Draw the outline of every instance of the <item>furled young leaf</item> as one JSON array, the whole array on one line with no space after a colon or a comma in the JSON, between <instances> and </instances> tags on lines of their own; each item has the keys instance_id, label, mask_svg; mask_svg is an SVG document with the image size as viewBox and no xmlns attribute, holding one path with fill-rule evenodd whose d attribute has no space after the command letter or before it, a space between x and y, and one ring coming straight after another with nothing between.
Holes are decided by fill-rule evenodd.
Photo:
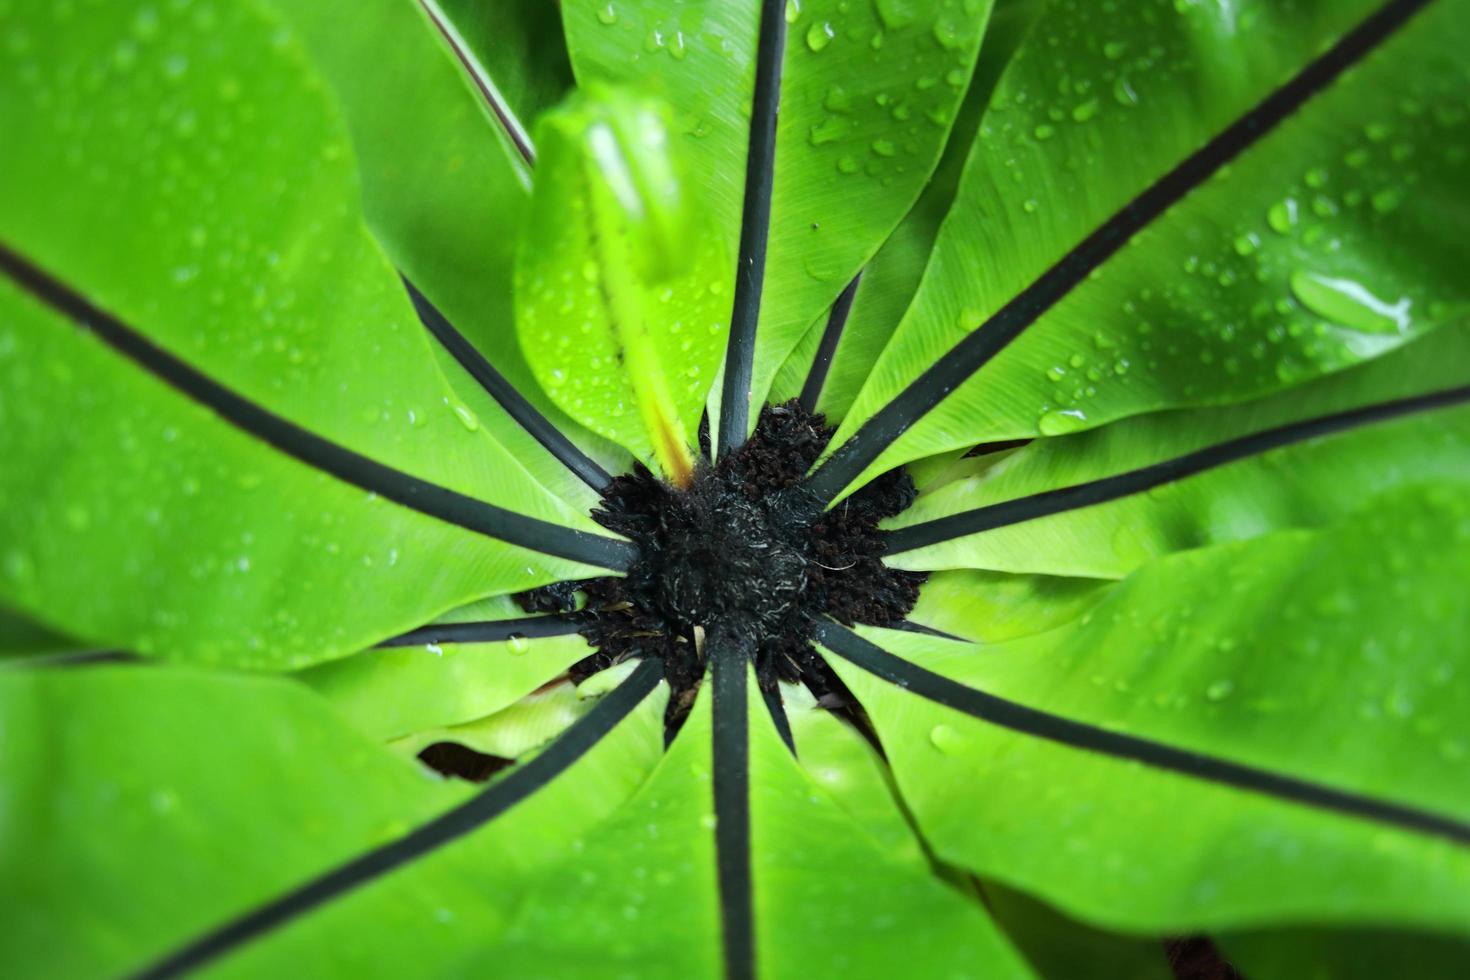
<instances>
[{"instance_id":1,"label":"furled young leaf","mask_svg":"<svg viewBox=\"0 0 1470 980\"><path fill-rule=\"evenodd\" d=\"M990 0L938 5L903 2L874 4L829 0L664 3L579 1L563 6L572 57L580 81L607 80L658 90L678 109L697 181L707 189L710 212L731 254L740 253L731 329L737 340L725 375L740 392L725 443L742 441L785 358L907 212L936 164L966 86L990 10Z\"/></svg>"},{"instance_id":2,"label":"furled young leaf","mask_svg":"<svg viewBox=\"0 0 1470 980\"><path fill-rule=\"evenodd\" d=\"M545 118L537 131L541 154L535 191L516 269L517 326L523 350L538 380L565 411L596 431L623 444L678 485L687 485L693 473L693 435L725 341L723 299L709 286L727 260L718 242L706 232L706 217L685 166L682 143L672 140L667 109L654 100L601 88L595 94L579 97Z\"/></svg>"}]
</instances>

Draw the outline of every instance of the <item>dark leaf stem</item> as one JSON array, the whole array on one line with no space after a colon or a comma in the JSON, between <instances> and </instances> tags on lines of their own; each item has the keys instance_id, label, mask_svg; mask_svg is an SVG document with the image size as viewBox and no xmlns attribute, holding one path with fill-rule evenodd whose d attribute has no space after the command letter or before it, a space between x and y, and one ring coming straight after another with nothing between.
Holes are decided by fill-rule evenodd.
<instances>
[{"instance_id":1,"label":"dark leaf stem","mask_svg":"<svg viewBox=\"0 0 1470 980\"><path fill-rule=\"evenodd\" d=\"M784 709L784 704L779 685L775 685L770 689L761 688L761 695L771 717L772 722L779 736L794 756L797 752L788 717Z\"/></svg>"},{"instance_id":2,"label":"dark leaf stem","mask_svg":"<svg viewBox=\"0 0 1470 980\"><path fill-rule=\"evenodd\" d=\"M514 638L535 639L571 635L577 633L585 623L576 616L532 616L504 620L429 624L379 643L378 648L412 647L433 644L458 644L503 642Z\"/></svg>"},{"instance_id":3,"label":"dark leaf stem","mask_svg":"<svg viewBox=\"0 0 1470 980\"><path fill-rule=\"evenodd\" d=\"M296 425L227 388L159 346L4 245L0 243L0 272L14 280L23 290L92 333L97 338L180 393L205 406L231 424L305 464L420 513L528 550L616 571L624 571L635 558L635 548L626 541L561 526L514 512L423 480L377 462Z\"/></svg>"},{"instance_id":4,"label":"dark leaf stem","mask_svg":"<svg viewBox=\"0 0 1470 980\"><path fill-rule=\"evenodd\" d=\"M403 281L423 325L456 360L506 412L514 421L572 473L593 489L600 492L611 483L611 476L543 415L455 328L435 305L405 276Z\"/></svg>"},{"instance_id":5,"label":"dark leaf stem","mask_svg":"<svg viewBox=\"0 0 1470 980\"><path fill-rule=\"evenodd\" d=\"M901 553L970 535L1115 500L1295 443L1340 433L1362 426L1389 421L1410 414L1452 407L1470 402L1470 385L1360 408L1277 427L1114 476L992 504L887 532L884 541L887 555Z\"/></svg>"},{"instance_id":6,"label":"dark leaf stem","mask_svg":"<svg viewBox=\"0 0 1470 980\"><path fill-rule=\"evenodd\" d=\"M761 305L769 232L776 143L776 129L787 27L783 0L762 0L739 250L731 323L724 367L717 445L720 454L743 443L747 436L757 326Z\"/></svg>"},{"instance_id":7,"label":"dark leaf stem","mask_svg":"<svg viewBox=\"0 0 1470 980\"><path fill-rule=\"evenodd\" d=\"M938 638L964 642L971 642L964 638L909 619L905 619L893 624L889 628L917 634L929 635Z\"/></svg>"},{"instance_id":8,"label":"dark leaf stem","mask_svg":"<svg viewBox=\"0 0 1470 980\"><path fill-rule=\"evenodd\" d=\"M856 433L821 463L806 483L823 505L830 503L899 437L958 388L1146 226L1268 134L1316 94L1384 42L1430 0L1391 0L1280 88L1131 201L972 332L863 423Z\"/></svg>"},{"instance_id":9,"label":"dark leaf stem","mask_svg":"<svg viewBox=\"0 0 1470 980\"><path fill-rule=\"evenodd\" d=\"M827 649L872 674L924 698L1011 731L1109 757L1134 761L1156 768L1290 802L1449 839L1470 846L1470 825L1443 815L1369 797L1136 736L1120 733L1019 704L965 685L900 658L830 620L818 626L816 638Z\"/></svg>"},{"instance_id":10,"label":"dark leaf stem","mask_svg":"<svg viewBox=\"0 0 1470 980\"><path fill-rule=\"evenodd\" d=\"M833 304L811 367L808 373L799 397L800 404L810 413L815 413L837 349L844 332L861 278L860 272L844 289Z\"/></svg>"},{"instance_id":11,"label":"dark leaf stem","mask_svg":"<svg viewBox=\"0 0 1470 980\"><path fill-rule=\"evenodd\" d=\"M713 678L713 779L717 872L723 932L723 953L726 980L752 980L755 974L749 795L748 654L739 636L733 630L713 628L707 641Z\"/></svg>"},{"instance_id":12,"label":"dark leaf stem","mask_svg":"<svg viewBox=\"0 0 1470 980\"><path fill-rule=\"evenodd\" d=\"M643 701L661 681L661 664L650 658L539 754L463 804L447 812L388 845L372 850L225 924L133 975L136 980L160 980L193 972L242 946L307 914L323 904L363 886L485 825L552 781L591 750Z\"/></svg>"},{"instance_id":13,"label":"dark leaf stem","mask_svg":"<svg viewBox=\"0 0 1470 980\"><path fill-rule=\"evenodd\" d=\"M476 57L436 0L419 0L420 5L453 54L473 83L508 140L528 169L535 166L535 150L530 136L495 84L489 73Z\"/></svg>"}]
</instances>

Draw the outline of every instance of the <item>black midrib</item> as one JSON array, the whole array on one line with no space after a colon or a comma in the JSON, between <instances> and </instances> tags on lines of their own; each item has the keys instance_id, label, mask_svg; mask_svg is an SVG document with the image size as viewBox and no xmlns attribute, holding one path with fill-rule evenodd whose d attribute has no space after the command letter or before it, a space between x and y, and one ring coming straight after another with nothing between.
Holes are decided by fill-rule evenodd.
<instances>
[{"instance_id":1,"label":"black midrib","mask_svg":"<svg viewBox=\"0 0 1470 980\"><path fill-rule=\"evenodd\" d=\"M248 942L305 915L325 903L374 880L485 825L556 778L598 744L654 690L661 680L662 667L655 659L644 660L631 675L543 751L466 802L423 825L398 840L364 854L223 925L133 975L134 980L160 980L193 972Z\"/></svg>"},{"instance_id":2,"label":"black midrib","mask_svg":"<svg viewBox=\"0 0 1470 980\"><path fill-rule=\"evenodd\" d=\"M786 37L785 0L762 0L739 245L732 313L721 394L717 446L720 454L745 442L749 425L756 333L762 298L769 232L776 143L776 128Z\"/></svg>"},{"instance_id":3,"label":"black midrib","mask_svg":"<svg viewBox=\"0 0 1470 980\"><path fill-rule=\"evenodd\" d=\"M726 980L752 980L755 960L750 846L748 683L747 668L748 654L736 633L717 629L710 632L707 647L712 674L713 750L713 783L717 876L720 903Z\"/></svg>"},{"instance_id":4,"label":"black midrib","mask_svg":"<svg viewBox=\"0 0 1470 980\"><path fill-rule=\"evenodd\" d=\"M626 541L565 527L523 515L420 479L377 462L307 430L223 386L125 324L8 247L0 243L0 270L35 298L83 327L104 343L180 393L206 407L236 427L305 464L420 513L503 542L540 553L615 571L625 571L636 557L635 547Z\"/></svg>"},{"instance_id":5,"label":"black midrib","mask_svg":"<svg viewBox=\"0 0 1470 980\"><path fill-rule=\"evenodd\" d=\"M467 48L464 40L435 0L419 0L420 5L465 72L471 79L486 105L494 116L499 127L528 169L535 166L535 151L530 137L518 117L478 66L475 57Z\"/></svg>"},{"instance_id":6,"label":"black midrib","mask_svg":"<svg viewBox=\"0 0 1470 980\"><path fill-rule=\"evenodd\" d=\"M516 638L532 639L547 638L576 634L586 624L582 618L574 616L550 616L543 615L492 621L479 621L430 624L393 637L378 644L378 648L410 647L427 645L489 643L503 642Z\"/></svg>"},{"instance_id":7,"label":"black midrib","mask_svg":"<svg viewBox=\"0 0 1470 980\"><path fill-rule=\"evenodd\" d=\"M838 347L846 326L861 279L861 271L844 289L833 304L813 361L799 396L799 403L810 413L815 414Z\"/></svg>"},{"instance_id":8,"label":"black midrib","mask_svg":"<svg viewBox=\"0 0 1470 980\"><path fill-rule=\"evenodd\" d=\"M1116 500L1279 448L1418 413L1470 403L1470 385L1358 408L1290 424L1239 438L1121 474L985 506L886 532L883 537L887 555L897 554L979 533Z\"/></svg>"},{"instance_id":9,"label":"black midrib","mask_svg":"<svg viewBox=\"0 0 1470 980\"><path fill-rule=\"evenodd\" d=\"M456 329L443 314L407 277L403 276L403 282L423 325L465 370L515 422L553 457L592 489L601 492L611 483L612 477L595 461L588 456L548 419L517 389L498 372L483 354Z\"/></svg>"},{"instance_id":10,"label":"black midrib","mask_svg":"<svg viewBox=\"0 0 1470 980\"><path fill-rule=\"evenodd\" d=\"M1136 197L980 325L867 420L811 474L806 484L820 502L830 503L908 429L948 397L1141 230L1269 133L1310 99L1389 38L1430 0L1391 0L1283 86Z\"/></svg>"},{"instance_id":11,"label":"black midrib","mask_svg":"<svg viewBox=\"0 0 1470 980\"><path fill-rule=\"evenodd\" d=\"M1454 818L1304 780L1141 737L1113 731L1020 704L951 680L895 655L830 620L818 626L816 638L824 647L873 675L927 699L1011 731L1109 757L1134 761L1156 768L1294 803L1449 839L1460 844L1470 844L1470 825Z\"/></svg>"}]
</instances>

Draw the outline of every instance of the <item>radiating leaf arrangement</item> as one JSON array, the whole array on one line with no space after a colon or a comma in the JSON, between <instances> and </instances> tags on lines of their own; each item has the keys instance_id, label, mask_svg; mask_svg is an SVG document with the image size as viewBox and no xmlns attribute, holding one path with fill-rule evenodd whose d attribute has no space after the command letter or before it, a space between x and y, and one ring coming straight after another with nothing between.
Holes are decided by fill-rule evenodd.
<instances>
[{"instance_id":1,"label":"radiating leaf arrangement","mask_svg":"<svg viewBox=\"0 0 1470 980\"><path fill-rule=\"evenodd\" d=\"M1247 978L1460 977L1470 970L1470 374L1470 19L1467 0L562 0L372 0L0 0L0 973L19 976L763 976L1170 977L1163 940L1203 936ZM606 517L651 470L677 501L762 438L757 420L816 412L836 431L805 476L746 505L828 529L904 466L918 497L881 527L886 568L927 576L905 620L816 617L810 655L784 674L756 659L760 630L723 605L686 638L627 631L599 650L597 584L644 575L649 547ZM704 681L693 689L675 675L675 643Z\"/></svg>"}]
</instances>

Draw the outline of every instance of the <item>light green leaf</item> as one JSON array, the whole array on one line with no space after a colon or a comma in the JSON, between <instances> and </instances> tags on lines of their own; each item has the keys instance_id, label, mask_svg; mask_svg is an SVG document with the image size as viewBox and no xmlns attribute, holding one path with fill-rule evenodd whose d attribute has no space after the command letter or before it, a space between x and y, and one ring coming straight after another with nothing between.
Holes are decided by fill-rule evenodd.
<instances>
[{"instance_id":1,"label":"light green leaf","mask_svg":"<svg viewBox=\"0 0 1470 980\"><path fill-rule=\"evenodd\" d=\"M344 896L294 924L243 947L222 963L221 975L248 978L290 975L297 971L314 976L477 975L462 970L464 960L484 957L497 962L498 948L528 894L549 876L555 877L571 848L623 810L645 783L663 753L662 720L667 690L661 687L600 742L561 775L489 823L385 877Z\"/></svg>"},{"instance_id":2,"label":"light green leaf","mask_svg":"<svg viewBox=\"0 0 1470 980\"><path fill-rule=\"evenodd\" d=\"M589 711L597 703L592 688L598 686L589 679L581 688L564 681L544 690L539 690L490 715L459 725L423 730L392 742L391 748L405 754L415 756L436 742L453 742L484 754L501 758L517 758L548 742ZM603 681L605 675L617 675L619 681L629 670L614 668L596 676L596 680Z\"/></svg>"},{"instance_id":3,"label":"light green leaf","mask_svg":"<svg viewBox=\"0 0 1470 980\"><path fill-rule=\"evenodd\" d=\"M1452 680L1466 667L1466 611L1458 586L1467 573L1470 496L1463 483L1406 492L1350 520L1316 532L1296 531L1170 556L1139 570L1082 619L1047 633L983 648L904 633L864 631L893 652L983 692L1078 722L1466 824L1470 809L1464 773L1470 754L1467 691ZM874 719L904 796L938 855L1041 897L1070 915L1107 928L1156 934L1304 923L1461 930L1470 915L1470 852L1463 839L1302 803L1014 731L920 699L835 657L835 665Z\"/></svg>"},{"instance_id":4,"label":"light green leaf","mask_svg":"<svg viewBox=\"0 0 1470 980\"><path fill-rule=\"evenodd\" d=\"M988 0L936 9L922 4L883 7L835 0L805 0L787 5L774 169L764 177L771 181L770 233L755 350L751 405L758 408L787 355L910 209L936 164L968 81L991 6ZM740 241L760 5L757 1L680 3L579 1L563 5L569 43L577 78L637 85L659 92L678 108L697 183L704 189L715 228L733 257ZM733 264L714 282L723 289L733 285Z\"/></svg>"},{"instance_id":5,"label":"light green leaf","mask_svg":"<svg viewBox=\"0 0 1470 980\"><path fill-rule=\"evenodd\" d=\"M723 298L708 286L727 264L727 256L707 229L698 189L686 173L682 142L671 139L669 111L656 101L606 88L576 98L543 120L537 131L541 154L535 190L516 270L517 328L525 355L540 383L566 412L600 433L621 443L678 485L688 484L693 468L691 445L705 398L723 350L727 328Z\"/></svg>"},{"instance_id":6,"label":"light green leaf","mask_svg":"<svg viewBox=\"0 0 1470 980\"><path fill-rule=\"evenodd\" d=\"M490 4L424 0L376 0L350 18L332 3L267 0L301 36L340 103L360 165L364 215L380 244L397 268L425 294L517 390L585 450L621 465L621 456L561 415L536 385L515 341L511 287L516 233L525 215L532 172L508 132L529 132L534 115L556 101L567 84L565 54L553 49L558 27L555 9L523 0ZM586 510L596 497L499 406L440 343L430 340L433 352L459 397L489 431L544 485Z\"/></svg>"},{"instance_id":7,"label":"light green leaf","mask_svg":"<svg viewBox=\"0 0 1470 980\"><path fill-rule=\"evenodd\" d=\"M594 652L580 635L515 639L492 643L430 643L416 646L375 649L311 668L296 677L332 702L355 726L373 738L387 740L434 728L460 724L498 712L562 674L572 664Z\"/></svg>"},{"instance_id":8,"label":"light green leaf","mask_svg":"<svg viewBox=\"0 0 1470 980\"><path fill-rule=\"evenodd\" d=\"M637 795L591 837L572 843L561 863L542 876L536 889L520 904L516 920L497 949L460 964L459 975L482 975L490 971L527 978L627 976L646 978L719 977L721 956L720 912L715 881L714 819L710 767L711 716L707 696L698 700L680 732Z\"/></svg>"},{"instance_id":9,"label":"light green leaf","mask_svg":"<svg viewBox=\"0 0 1470 980\"><path fill-rule=\"evenodd\" d=\"M448 785L347 731L317 697L288 681L215 676L169 668L103 667L0 674L0 715L6 723L0 742L0 797L6 800L0 824L0 890L7 913L0 920L6 959L52 978L116 975L136 969L174 943L395 835L465 797L467 787Z\"/></svg>"},{"instance_id":10,"label":"light green leaf","mask_svg":"<svg viewBox=\"0 0 1470 980\"><path fill-rule=\"evenodd\" d=\"M346 135L302 51L250 3L222 10L105 3L74 22L63 5L30 16L0 54L0 122L13 148L0 159L0 241L169 352L264 408L384 464L532 517L592 531L597 527L538 487L442 381L398 280L362 226ZM240 433L5 282L0 288L2 454L27 462L0 472L5 551L0 573L8 600L32 616L92 643L249 666L293 666L355 650L477 596L597 571L442 524L325 477ZM276 106L270 140L245 137L263 102ZM360 615L341 616L340 604L364 593L380 597ZM414 581L413 589L384 591L384 572ZM140 92L155 105L141 137Z\"/></svg>"},{"instance_id":11,"label":"light green leaf","mask_svg":"<svg viewBox=\"0 0 1470 980\"><path fill-rule=\"evenodd\" d=\"M757 967L761 976L803 978L822 971L838 975L1026 978L1033 975L978 902L943 883L905 847L893 852L886 832L871 833L854 818L854 811L869 813L893 806L889 788L870 779L853 780L832 794L798 762L777 735L752 680L750 711L751 848ZM875 900L853 902L854 893Z\"/></svg>"},{"instance_id":12,"label":"light green leaf","mask_svg":"<svg viewBox=\"0 0 1470 980\"><path fill-rule=\"evenodd\" d=\"M0 711L9 737L0 740L0 792L11 801L0 824L0 894L7 909L0 931L8 957L54 978L119 975L139 968L205 931L368 849L384 844L465 798L475 787L447 783L347 730L321 700L292 681L206 675L176 669L131 667L7 673L0 677ZM221 976L257 976L296 972L316 976L428 973L492 941L539 870L632 794L659 755L663 698L652 697L561 777L487 826L242 948L215 966Z\"/></svg>"},{"instance_id":13,"label":"light green leaf","mask_svg":"<svg viewBox=\"0 0 1470 980\"><path fill-rule=\"evenodd\" d=\"M1245 400L1362 362L1467 313L1463 246L1442 208L1457 197L1470 140L1470 114L1463 113L1465 7L1435 4L1144 230L1051 307L1035 323L910 427L856 481L908 460L976 442L1068 433L1146 411ZM1283 5L1254 0L1225 7L1203 4L1054 7L1039 21L999 84L918 295L836 437L836 444L1138 195L1322 52L1323 47L1378 6L1368 0Z\"/></svg>"},{"instance_id":14,"label":"light green leaf","mask_svg":"<svg viewBox=\"0 0 1470 980\"><path fill-rule=\"evenodd\" d=\"M941 225L951 207L980 118L999 77L1031 23L1045 6L1044 0L997 0L980 48L979 58L938 164L915 204L861 271L861 278L815 407L834 425L842 420L916 292ZM775 404L801 395L828 321L820 316L782 367L772 386L770 400Z\"/></svg>"},{"instance_id":15,"label":"light green leaf","mask_svg":"<svg viewBox=\"0 0 1470 980\"><path fill-rule=\"evenodd\" d=\"M935 572L921 587L919 599L908 618L913 622L978 643L996 643L1049 630L1079 617L1105 597L1113 583L1098 579L1006 574L982 570L960 569Z\"/></svg>"},{"instance_id":16,"label":"light green leaf","mask_svg":"<svg viewBox=\"0 0 1470 980\"><path fill-rule=\"evenodd\" d=\"M1253 537L1279 528L1320 526L1358 508L1364 500L1398 486L1439 476L1470 477L1470 409L1443 407L1286 445L1122 498L964 536L888 556L889 564L912 569L975 567L1006 571L1119 578L1156 556L1191 547ZM1367 364L1276 395L1235 406L1152 414L1064 438L1037 440L998 465L974 477L958 479L922 497L891 526L911 526L992 504L1113 476L1289 424L1462 386L1470 381L1470 330L1456 325Z\"/></svg>"}]
</instances>

